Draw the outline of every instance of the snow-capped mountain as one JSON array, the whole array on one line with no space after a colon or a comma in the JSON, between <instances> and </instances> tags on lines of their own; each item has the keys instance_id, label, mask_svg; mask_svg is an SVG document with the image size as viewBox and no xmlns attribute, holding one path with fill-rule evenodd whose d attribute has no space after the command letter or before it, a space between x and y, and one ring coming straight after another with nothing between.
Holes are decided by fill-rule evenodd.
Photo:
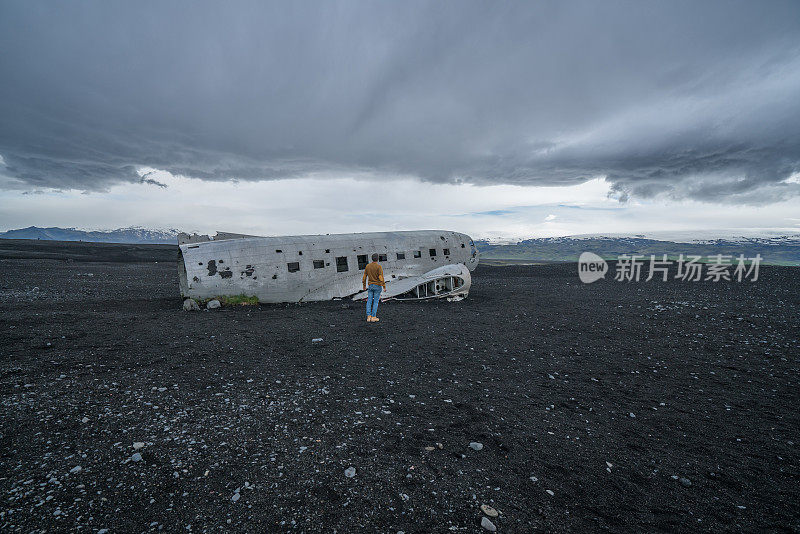
<instances>
[{"instance_id":1,"label":"snow-capped mountain","mask_svg":"<svg viewBox=\"0 0 800 534\"><path fill-rule=\"evenodd\" d=\"M27 228L15 229L0 233L0 239L27 239L116 243L147 244L177 244L177 235L179 231L175 229L148 229L140 227L133 227L110 230L84 230L73 228L63 228L55 227L43 228L32 226Z\"/></svg>"},{"instance_id":2,"label":"snow-capped mountain","mask_svg":"<svg viewBox=\"0 0 800 534\"><path fill-rule=\"evenodd\" d=\"M710 244L725 243L738 243L742 244L755 243L767 245L775 245L800 244L800 230L794 229L726 229L722 230L674 231L665 231L647 232L639 234L583 234L565 237L564 239L623 239L627 238L642 239L680 243Z\"/></svg>"},{"instance_id":3,"label":"snow-capped mountain","mask_svg":"<svg viewBox=\"0 0 800 534\"><path fill-rule=\"evenodd\" d=\"M800 265L800 233L782 232L756 234L736 231L726 234L719 232L665 233L652 233L636 235L610 234L578 235L572 236L528 239L510 243L500 243L496 240L475 240L476 245L484 259L540 261L561 261L574 262L582 252L591 251L607 259L614 259L623 254L649 256L666 254L672 258L683 254L707 257L719 254L737 257L741 254L751 258L761 254L764 263L788 265Z\"/></svg>"}]
</instances>

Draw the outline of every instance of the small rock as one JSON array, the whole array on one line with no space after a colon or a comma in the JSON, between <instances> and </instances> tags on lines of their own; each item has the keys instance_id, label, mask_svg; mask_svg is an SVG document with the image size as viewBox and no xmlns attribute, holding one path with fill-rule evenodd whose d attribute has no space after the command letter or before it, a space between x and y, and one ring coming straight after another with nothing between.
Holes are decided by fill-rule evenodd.
<instances>
[{"instance_id":1,"label":"small rock","mask_svg":"<svg viewBox=\"0 0 800 534\"><path fill-rule=\"evenodd\" d=\"M427 451L434 451L435 449L435 447L431 446L427 446L423 448Z\"/></svg>"},{"instance_id":2,"label":"small rock","mask_svg":"<svg viewBox=\"0 0 800 534\"><path fill-rule=\"evenodd\" d=\"M136 462L138 462L142 460L142 456L139 452L135 453L131 456L131 461Z\"/></svg>"},{"instance_id":3,"label":"small rock","mask_svg":"<svg viewBox=\"0 0 800 534\"><path fill-rule=\"evenodd\" d=\"M632 412L630 412L629 415L629 417L634 418L636 417L634 413Z\"/></svg>"},{"instance_id":4,"label":"small rock","mask_svg":"<svg viewBox=\"0 0 800 534\"><path fill-rule=\"evenodd\" d=\"M109 531L109 529L105 528L98 530L97 534L107 534Z\"/></svg>"},{"instance_id":5,"label":"small rock","mask_svg":"<svg viewBox=\"0 0 800 534\"><path fill-rule=\"evenodd\" d=\"M554 496L554 492L552 490L548 489L547 488L546 493L547 493L551 496Z\"/></svg>"},{"instance_id":6,"label":"small rock","mask_svg":"<svg viewBox=\"0 0 800 534\"><path fill-rule=\"evenodd\" d=\"M197 302L193 299L186 299L183 303L183 310L186 311L198 311L201 309L200 308Z\"/></svg>"},{"instance_id":7,"label":"small rock","mask_svg":"<svg viewBox=\"0 0 800 534\"><path fill-rule=\"evenodd\" d=\"M538 477L534 476L532 476L528 479L532 482L538 482Z\"/></svg>"},{"instance_id":8,"label":"small rock","mask_svg":"<svg viewBox=\"0 0 800 534\"><path fill-rule=\"evenodd\" d=\"M497 528L488 518L484 516L481 521L481 525L484 529L489 531L492 532L496 532Z\"/></svg>"},{"instance_id":9,"label":"small rock","mask_svg":"<svg viewBox=\"0 0 800 534\"><path fill-rule=\"evenodd\" d=\"M312 341L312 343L318 343L323 341L323 338L313 338Z\"/></svg>"},{"instance_id":10,"label":"small rock","mask_svg":"<svg viewBox=\"0 0 800 534\"><path fill-rule=\"evenodd\" d=\"M479 451L483 449L483 444L479 442L470 442L468 446L474 450Z\"/></svg>"},{"instance_id":11,"label":"small rock","mask_svg":"<svg viewBox=\"0 0 800 534\"><path fill-rule=\"evenodd\" d=\"M79 473L82 469L82 467L80 465L73 467L70 471L70 473L74 473L72 474Z\"/></svg>"},{"instance_id":12,"label":"small rock","mask_svg":"<svg viewBox=\"0 0 800 534\"><path fill-rule=\"evenodd\" d=\"M85 424L86 423L90 420L89 419L88 417L83 417L81 420L81 422Z\"/></svg>"},{"instance_id":13,"label":"small rock","mask_svg":"<svg viewBox=\"0 0 800 534\"><path fill-rule=\"evenodd\" d=\"M683 477L678 481L685 487L690 487L692 484L690 480L687 478Z\"/></svg>"},{"instance_id":14,"label":"small rock","mask_svg":"<svg viewBox=\"0 0 800 534\"><path fill-rule=\"evenodd\" d=\"M142 442L134 442L133 445L134 450L138 451L139 450L141 449L146 445Z\"/></svg>"},{"instance_id":15,"label":"small rock","mask_svg":"<svg viewBox=\"0 0 800 534\"><path fill-rule=\"evenodd\" d=\"M221 304L219 300L215 299L211 300L207 303L206 308L210 310L212 309L216 309L221 307Z\"/></svg>"},{"instance_id":16,"label":"small rock","mask_svg":"<svg viewBox=\"0 0 800 534\"><path fill-rule=\"evenodd\" d=\"M355 467L352 467L352 466L345 469L344 473L346 477L351 478L352 478L356 475L356 471Z\"/></svg>"},{"instance_id":17,"label":"small rock","mask_svg":"<svg viewBox=\"0 0 800 534\"><path fill-rule=\"evenodd\" d=\"M498 512L497 510L487 504L482 504L480 507L483 513L490 517L497 517L499 513Z\"/></svg>"},{"instance_id":18,"label":"small rock","mask_svg":"<svg viewBox=\"0 0 800 534\"><path fill-rule=\"evenodd\" d=\"M231 498L232 502L235 502L239 500L240 498L240 493L236 492L238 493L234 493L234 494Z\"/></svg>"}]
</instances>

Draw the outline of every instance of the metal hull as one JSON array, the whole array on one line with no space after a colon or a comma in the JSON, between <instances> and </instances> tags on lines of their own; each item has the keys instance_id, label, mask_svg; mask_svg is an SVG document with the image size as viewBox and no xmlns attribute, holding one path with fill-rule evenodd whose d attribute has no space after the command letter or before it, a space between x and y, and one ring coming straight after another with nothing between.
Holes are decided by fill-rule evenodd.
<instances>
[{"instance_id":1,"label":"metal hull","mask_svg":"<svg viewBox=\"0 0 800 534\"><path fill-rule=\"evenodd\" d=\"M272 237L238 236L226 233L224 239L181 236L179 274L181 293L184 297L202 300L216 297L241 295L257 297L260 302L268 303L313 301L352 297L362 291L363 267L374 252L383 255L380 261L387 284L386 298L398 296L421 283L435 279L437 275L422 279L428 273L447 266L447 272L439 277L450 277L452 285L459 283L454 277L460 277L460 285L440 294L424 294L423 298L464 297L469 291L469 271L474 270L480 260L470 236L452 231L410 231L369 233Z\"/></svg>"}]
</instances>

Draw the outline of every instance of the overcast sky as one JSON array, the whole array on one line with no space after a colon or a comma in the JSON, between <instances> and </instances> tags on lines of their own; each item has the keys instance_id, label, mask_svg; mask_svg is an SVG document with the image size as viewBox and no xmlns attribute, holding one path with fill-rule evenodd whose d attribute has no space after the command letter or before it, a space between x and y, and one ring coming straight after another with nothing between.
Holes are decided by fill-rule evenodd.
<instances>
[{"instance_id":1,"label":"overcast sky","mask_svg":"<svg viewBox=\"0 0 800 534\"><path fill-rule=\"evenodd\" d=\"M137 225L204 231L222 230L269 234L429 228L464 230L478 237L715 228L800 228L800 2L676 2L356 2L39 2L2 0L0 14L0 229L33 225L102 228Z\"/></svg>"}]
</instances>

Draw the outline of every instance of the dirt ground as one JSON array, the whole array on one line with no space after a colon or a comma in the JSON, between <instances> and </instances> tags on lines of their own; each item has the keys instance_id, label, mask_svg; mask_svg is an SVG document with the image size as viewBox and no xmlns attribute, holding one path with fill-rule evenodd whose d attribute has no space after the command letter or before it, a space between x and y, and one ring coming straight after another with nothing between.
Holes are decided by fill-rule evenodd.
<instances>
[{"instance_id":1,"label":"dirt ground","mask_svg":"<svg viewBox=\"0 0 800 534\"><path fill-rule=\"evenodd\" d=\"M378 325L364 322L363 304L340 301L182 312L175 264L3 259L0 307L0 531L167 532L481 532L482 503L500 512L492 521L499 532L589 532L800 531L799 379L800 299L798 268L763 267L757 283L613 282L579 283L575 265L478 267L469 298L461 302L387 302L380 305Z\"/></svg>"}]
</instances>

